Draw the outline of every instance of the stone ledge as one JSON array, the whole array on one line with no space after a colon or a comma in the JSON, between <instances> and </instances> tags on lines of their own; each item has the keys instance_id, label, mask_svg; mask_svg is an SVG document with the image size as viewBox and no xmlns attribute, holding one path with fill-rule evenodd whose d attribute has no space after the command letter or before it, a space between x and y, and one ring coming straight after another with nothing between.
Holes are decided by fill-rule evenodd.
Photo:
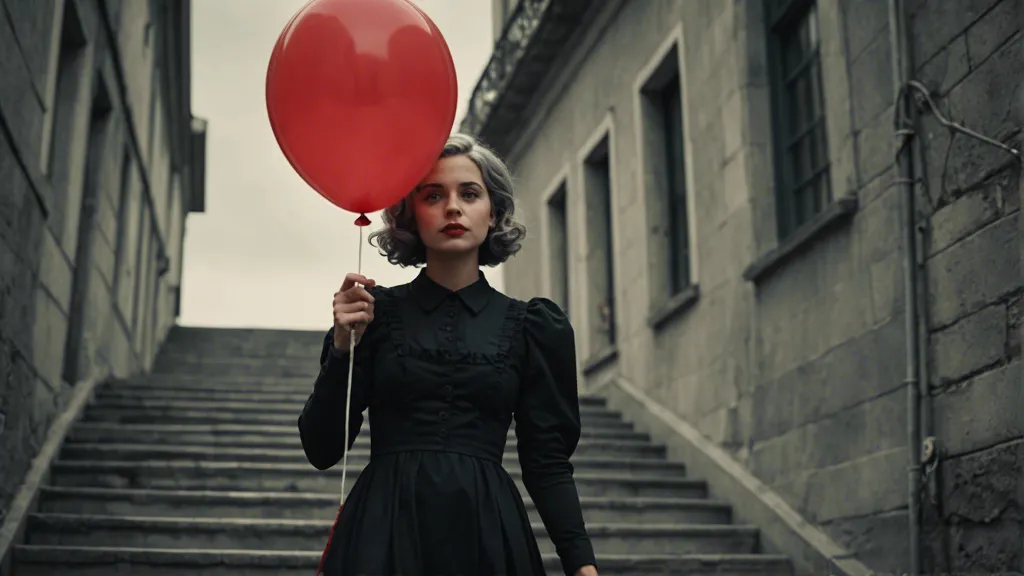
<instances>
[{"instance_id":1,"label":"stone ledge","mask_svg":"<svg viewBox=\"0 0 1024 576\"><path fill-rule=\"evenodd\" d=\"M648 318L648 325L654 330L658 330L664 326L671 320L692 307L697 301L699 297L699 284L691 284L675 295L662 305L652 311Z\"/></svg>"},{"instance_id":2,"label":"stone ledge","mask_svg":"<svg viewBox=\"0 0 1024 576\"><path fill-rule=\"evenodd\" d=\"M856 196L852 194L839 198L821 212L799 228L787 239L749 265L743 273L743 278L748 281L757 283L777 269L810 244L815 239L838 224L847 221L858 210L858 201Z\"/></svg>"},{"instance_id":3,"label":"stone ledge","mask_svg":"<svg viewBox=\"0 0 1024 576\"><path fill-rule=\"evenodd\" d=\"M689 472L708 483L710 497L733 504L736 521L758 526L762 539L769 551L784 554L791 558L798 574L828 574L836 576L875 576L874 572L855 558L853 554L805 519L768 486L755 477L721 448L626 379L619 377L608 381L594 391L608 398L610 406L622 412L625 418L635 423L639 431L648 432L654 440L667 444L671 458L684 462Z\"/></svg>"}]
</instances>

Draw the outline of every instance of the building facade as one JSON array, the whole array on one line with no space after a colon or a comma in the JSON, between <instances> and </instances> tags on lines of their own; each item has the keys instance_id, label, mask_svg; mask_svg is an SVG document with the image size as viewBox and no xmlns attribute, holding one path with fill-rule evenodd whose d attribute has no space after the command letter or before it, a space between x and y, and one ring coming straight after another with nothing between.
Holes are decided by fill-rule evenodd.
<instances>
[{"instance_id":1,"label":"building facade","mask_svg":"<svg viewBox=\"0 0 1024 576\"><path fill-rule=\"evenodd\" d=\"M534 239L507 265L506 288L514 296L548 295L567 310L576 328L583 381L595 389L611 379L625 379L722 446L802 515L876 571L902 574L919 558L922 573L984 573L1024 570L1021 498L1024 456L1021 357L1022 231L1020 172L1022 79L1021 0L905 0L894 3L895 26L886 0L519 0L494 2L498 40L461 125L507 157L515 171L520 212Z\"/></svg>"},{"instance_id":2,"label":"building facade","mask_svg":"<svg viewBox=\"0 0 1024 576\"><path fill-rule=\"evenodd\" d=\"M0 519L76 382L107 373L123 377L147 369L177 315L181 278L184 223L189 212L204 210L205 121L192 117L190 99L190 3L186 0L0 0L0 377Z\"/></svg>"}]
</instances>

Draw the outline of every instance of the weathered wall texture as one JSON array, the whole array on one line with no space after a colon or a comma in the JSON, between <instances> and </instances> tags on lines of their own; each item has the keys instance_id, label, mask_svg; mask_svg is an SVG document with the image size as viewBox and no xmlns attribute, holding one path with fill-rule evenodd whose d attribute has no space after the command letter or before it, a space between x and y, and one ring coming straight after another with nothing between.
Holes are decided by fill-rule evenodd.
<instances>
[{"instance_id":1,"label":"weathered wall texture","mask_svg":"<svg viewBox=\"0 0 1024 576\"><path fill-rule=\"evenodd\" d=\"M587 214L583 156L606 133L610 143L616 348L600 367L585 371L590 382L621 373L720 443L810 519L878 571L897 573L907 568L907 416L900 188L894 184L893 87L887 1L819 0L817 4L832 196L855 201L853 214L837 217L752 282L742 274L781 245L776 231L772 123L763 3L759 0L613 2L571 46L575 53L554 70L523 122L526 127L508 153L516 170L522 209L534 239L508 266L506 285L512 295L551 294L545 194L564 182L568 194L570 305L585 365L596 333L588 264L595 248ZM922 376L928 380L938 454L936 505L925 504L927 568L939 572L986 572L1020 568L1022 560L1022 443L1020 166L1004 151L962 135L954 137L926 110L920 119L919 210L924 224L926 355ZM1021 147L1021 0L908 0L915 78L930 88L943 115L987 136ZM637 85L677 29L682 40L688 180L697 299L653 326L652 273L660 265L648 189L652 178L638 137Z\"/></svg>"},{"instance_id":2,"label":"weathered wall texture","mask_svg":"<svg viewBox=\"0 0 1024 576\"><path fill-rule=\"evenodd\" d=\"M1020 334L1022 281L1019 251L1022 239L1019 215L1021 164L1000 149L963 135L954 136L931 117L922 119L929 194L933 205L927 249L930 350L929 380L935 413L935 433L943 456L939 468L942 529L931 533L931 547L950 550L935 571L980 572L1022 567L1024 542L1022 488L1024 484L1024 422ZM919 78L938 93L937 103L947 117L985 135L1021 146L1020 99L1022 83L1021 21L1022 1L943 3L931 1L919 7L914 25L914 53L920 65Z\"/></svg>"},{"instance_id":3,"label":"weathered wall texture","mask_svg":"<svg viewBox=\"0 0 1024 576\"><path fill-rule=\"evenodd\" d=\"M57 0L0 0L0 331L0 519L74 383L106 367L120 377L147 368L176 315L184 221L188 206L186 180L189 160L173 153L170 126L190 126L191 119L166 103L173 88L155 63L176 67L181 57L161 49L173 32L163 13L150 13L150 7L164 5L145 1Z\"/></svg>"}]
</instances>

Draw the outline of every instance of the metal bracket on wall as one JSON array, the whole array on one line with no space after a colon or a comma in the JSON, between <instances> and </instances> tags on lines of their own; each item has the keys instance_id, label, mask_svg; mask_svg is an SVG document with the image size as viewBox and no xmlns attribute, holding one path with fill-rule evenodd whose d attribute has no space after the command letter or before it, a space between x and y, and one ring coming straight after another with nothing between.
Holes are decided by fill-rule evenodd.
<instances>
[{"instance_id":1,"label":"metal bracket on wall","mask_svg":"<svg viewBox=\"0 0 1024 576\"><path fill-rule=\"evenodd\" d=\"M929 481L936 473L939 463L936 436L928 436L922 441L921 456L921 463L923 467L922 488L927 493L930 503L934 505L938 504L938 495Z\"/></svg>"},{"instance_id":2,"label":"metal bracket on wall","mask_svg":"<svg viewBox=\"0 0 1024 576\"><path fill-rule=\"evenodd\" d=\"M948 119L941 113L930 92L921 82L912 80L907 82L906 87L915 90L914 99L919 109L928 109L943 126L960 133L1004 150L1020 161L1022 152L1004 143L981 134Z\"/></svg>"}]
</instances>

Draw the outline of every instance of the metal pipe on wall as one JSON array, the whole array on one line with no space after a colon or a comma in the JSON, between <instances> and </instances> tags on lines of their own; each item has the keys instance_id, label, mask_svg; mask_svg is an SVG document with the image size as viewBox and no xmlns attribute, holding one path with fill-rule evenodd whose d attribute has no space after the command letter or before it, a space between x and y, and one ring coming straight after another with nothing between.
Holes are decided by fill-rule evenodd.
<instances>
[{"instance_id":1,"label":"metal pipe on wall","mask_svg":"<svg viewBox=\"0 0 1024 576\"><path fill-rule=\"evenodd\" d=\"M906 371L904 382L907 394L907 440L908 462L907 494L908 508L908 575L915 576L921 575L921 559L922 521L920 492L922 475L921 460L921 413L919 319L917 248L917 224L915 200L915 184L912 147L914 108L907 87L907 81L913 71L907 38L906 11L902 0L888 0L892 76L895 95L895 126L897 142L895 157L898 175L894 185L900 186L902 197L903 258Z\"/></svg>"}]
</instances>

